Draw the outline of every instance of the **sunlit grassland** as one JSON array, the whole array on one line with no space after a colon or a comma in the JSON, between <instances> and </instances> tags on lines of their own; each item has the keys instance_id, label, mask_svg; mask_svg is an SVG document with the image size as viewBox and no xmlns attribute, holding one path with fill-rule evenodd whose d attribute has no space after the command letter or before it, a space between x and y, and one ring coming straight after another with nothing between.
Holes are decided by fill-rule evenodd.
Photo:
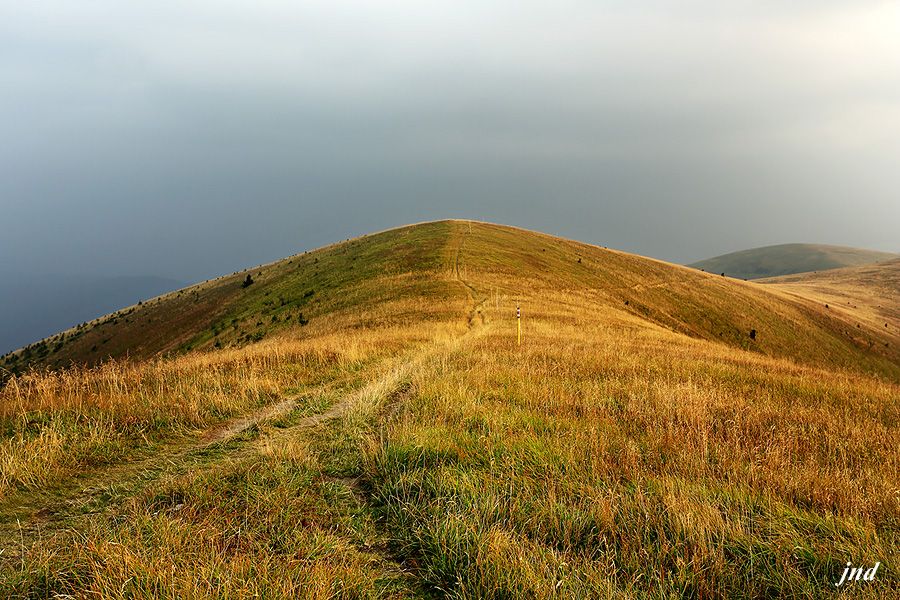
<instances>
[{"instance_id":1,"label":"sunlit grassland","mask_svg":"<svg viewBox=\"0 0 900 600\"><path fill-rule=\"evenodd\" d=\"M273 326L262 342L206 349L168 359L22 377L2 391L5 464L18 465L4 484L24 493L94 468L93 456L114 464L133 450L110 451L105 444L138 444L202 430L285 396L319 390L309 404L248 432L191 468L167 473L126 500L23 543L18 556L0 560L0 595L50 597L57 593L99 598L336 597L568 598L829 596L846 562L882 565L877 581L856 592L890 599L900 592L897 551L900 546L900 383L892 349L869 352L835 330L828 315L770 293L761 285L735 282L608 250L496 226L452 222L410 236L416 241L394 257L388 237L378 254L359 246L367 276L336 284L307 326ZM44 472L37 457L56 422L70 423L52 469ZM353 397L335 420L309 427L299 426L311 411ZM524 341L516 345L515 305L522 308ZM264 291L255 299L257 311L272 307ZM413 259L419 244L427 256L419 272ZM355 262L349 248L334 268Z\"/></svg>"},{"instance_id":2,"label":"sunlit grassland","mask_svg":"<svg viewBox=\"0 0 900 600\"><path fill-rule=\"evenodd\" d=\"M735 355L714 358L704 344L682 344L650 334L626 336L557 326L552 331L530 330L523 350L513 347L514 331L489 336L449 357L438 369L416 381L417 394L368 455L367 471L405 555L414 556L433 585L456 590L460 596L587 597L612 591L721 595L822 594L849 560L885 563L883 586L896 586L897 515L898 386L837 376L787 363ZM557 346L562 334L567 347Z\"/></svg>"},{"instance_id":3,"label":"sunlit grassland","mask_svg":"<svg viewBox=\"0 0 900 600\"><path fill-rule=\"evenodd\" d=\"M845 321L836 318L829 309L806 302L788 301L764 285L730 279L630 254L550 236L480 223L467 238L461 264L473 282L486 294L506 294L510 300L538 299L547 293L554 293L554 305L546 308L569 322L601 324L635 316L640 325L654 324L689 337L716 341L769 356L790 358L799 362L884 376L893 381L900 380L900 350L898 343L869 345L884 333L866 328L848 333ZM749 338L750 330L757 330L756 339Z\"/></svg>"},{"instance_id":4,"label":"sunlit grassland","mask_svg":"<svg viewBox=\"0 0 900 600\"><path fill-rule=\"evenodd\" d=\"M378 556L357 548L373 535L374 526L371 518L342 485L325 480L307 443L282 438L278 443L260 442L252 454L220 461L181 476L166 479L110 512L89 518L76 529L61 532L30 548L23 567L7 566L4 591L15 596L53 597L55 593L105 598L135 597L158 598L237 597L292 597L331 598L337 592L384 597L399 586L397 573L384 568Z\"/></svg>"},{"instance_id":5,"label":"sunlit grassland","mask_svg":"<svg viewBox=\"0 0 900 600\"><path fill-rule=\"evenodd\" d=\"M279 598L398 597L406 587L403 574L367 545L379 542L372 514L363 508L345 486L324 478L314 453L301 441L284 439L263 445L249 457L221 462L211 468L160 482L154 489L144 492L113 513L91 519L76 531L62 533L31 549L25 569L9 568L7 592L51 598L53 593L67 593L78 597L119 598L123 597L166 598L274 597Z\"/></svg>"},{"instance_id":6,"label":"sunlit grassland","mask_svg":"<svg viewBox=\"0 0 900 600\"><path fill-rule=\"evenodd\" d=\"M337 477L358 475L361 463L360 443L376 430L376 410L406 383L421 353L416 350L423 337L434 342L425 345L426 357L447 344L463 329L462 323L420 324L403 335L402 328L357 330L351 335L331 338L328 348L339 348L349 356L329 369L308 373L310 382L334 384L323 395L332 402L344 394L359 394L358 403L345 411L339 424L307 434L296 427L310 414L302 404L291 414L254 426L232 449L216 449L192 468L166 474L125 502L29 540L12 560L0 561L0 591L14 596L51 597L56 593L107 598L127 596L181 598L239 596L332 598L336 595L354 597L402 597L417 589L414 580L386 555L386 538L376 526L374 513ZM271 343L276 347L290 347L297 342ZM264 346L246 352L266 352ZM402 360L412 350L410 361Z\"/></svg>"},{"instance_id":7,"label":"sunlit grassland","mask_svg":"<svg viewBox=\"0 0 900 600\"><path fill-rule=\"evenodd\" d=\"M882 561L886 574L868 593L890 597L900 585L895 571L900 517L900 387L892 376L867 376L851 368L852 346L799 320L802 311L771 302L774 315L761 315L759 329L780 339L757 348L748 341L737 348L671 331L610 303L616 295L647 303L648 287L634 288L628 280L609 281L594 290L565 286L567 276L585 265L558 251L552 238L531 256L543 266L525 272L546 277L515 277L515 262L496 247L479 251L476 237L467 241L463 262L471 282L485 294L490 332L453 353L415 381L416 394L367 453L366 472L402 554L415 562L428 582L459 597L591 597L620 594L747 596L830 594L847 560L868 564ZM694 325L703 334L729 316L727 289L719 312ZM523 307L525 342L517 347L513 305ZM796 347L793 359L766 355L782 353ZM655 275L642 270L644 287Z\"/></svg>"},{"instance_id":8,"label":"sunlit grassland","mask_svg":"<svg viewBox=\"0 0 900 600\"><path fill-rule=\"evenodd\" d=\"M900 303L884 301L896 296L900 287L900 258L886 263L787 276L762 280L768 289L817 302L818 306L825 306L846 324L846 330L860 337L862 341L882 346L890 343L900 330ZM878 336L866 336L861 323L878 332Z\"/></svg>"},{"instance_id":9,"label":"sunlit grassland","mask_svg":"<svg viewBox=\"0 0 900 600\"><path fill-rule=\"evenodd\" d=\"M176 359L136 363L115 361L93 368L75 368L51 374L36 373L16 378L0 392L0 424L4 433L0 445L0 498L12 489L43 487L91 467L108 464L167 439L189 434L291 394L296 394L396 349L396 334L391 334L389 343L372 336L367 338L336 336L317 338L313 341L272 340L247 349L188 355Z\"/></svg>"}]
</instances>

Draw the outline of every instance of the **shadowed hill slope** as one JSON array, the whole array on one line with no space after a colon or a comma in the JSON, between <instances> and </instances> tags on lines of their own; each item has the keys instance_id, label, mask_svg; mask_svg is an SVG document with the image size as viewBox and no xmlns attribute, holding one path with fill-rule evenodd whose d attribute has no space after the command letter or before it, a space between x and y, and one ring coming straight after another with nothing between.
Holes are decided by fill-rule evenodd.
<instances>
[{"instance_id":1,"label":"shadowed hill slope","mask_svg":"<svg viewBox=\"0 0 900 600\"><path fill-rule=\"evenodd\" d=\"M693 263L687 266L713 273L724 273L728 276L743 279L754 279L825 270L876 263L897 258L897 254L848 247L819 244L782 244L745 250L726 254Z\"/></svg>"},{"instance_id":2,"label":"shadowed hill slope","mask_svg":"<svg viewBox=\"0 0 900 600\"><path fill-rule=\"evenodd\" d=\"M872 319L849 331L845 320L820 302L774 292L770 286L733 280L648 258L505 226L457 221L444 221L408 226L344 242L187 288L114 313L6 357L2 366L15 373L29 366L61 367L73 363L95 364L109 357L144 358L164 353L240 346L286 330L304 336L331 329L378 324L389 326L403 316L396 304L434 302L434 311L442 311L446 300L459 298L459 289L434 276L451 268L452 246L462 232L468 237L462 258L469 279L496 293L519 299L528 313L528 303L547 290L567 292L568 301L589 309L595 307L596 322L618 327L656 327L772 356L789 357L801 362L900 377L896 328L877 327ZM244 286L248 274L254 283Z\"/></svg>"}]
</instances>

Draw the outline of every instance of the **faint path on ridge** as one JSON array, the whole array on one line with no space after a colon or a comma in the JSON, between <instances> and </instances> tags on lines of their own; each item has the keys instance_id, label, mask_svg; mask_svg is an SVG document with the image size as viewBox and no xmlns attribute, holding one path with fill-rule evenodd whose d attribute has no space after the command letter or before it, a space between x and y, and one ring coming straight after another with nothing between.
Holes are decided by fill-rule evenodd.
<instances>
[{"instance_id":1,"label":"faint path on ridge","mask_svg":"<svg viewBox=\"0 0 900 600\"><path fill-rule=\"evenodd\" d=\"M466 237L470 234L471 228L471 223L467 221L469 228L468 232L456 232L456 244L454 249L453 268L453 275L455 280L464 286L472 304L468 314L468 327L471 329L475 324L476 318L481 326L485 324L485 318L481 311L481 307L485 304L486 298L479 299L479 295L474 286L465 279L462 275L460 267L460 258Z\"/></svg>"}]
</instances>

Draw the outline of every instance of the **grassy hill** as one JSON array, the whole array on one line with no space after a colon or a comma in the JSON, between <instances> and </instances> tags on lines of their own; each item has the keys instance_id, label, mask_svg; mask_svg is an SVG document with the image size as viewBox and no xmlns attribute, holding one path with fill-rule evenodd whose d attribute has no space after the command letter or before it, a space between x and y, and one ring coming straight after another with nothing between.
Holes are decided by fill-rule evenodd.
<instances>
[{"instance_id":1,"label":"grassy hill","mask_svg":"<svg viewBox=\"0 0 900 600\"><path fill-rule=\"evenodd\" d=\"M624 253L498 225L447 220L377 233L206 283L124 310L6 359L17 372L0 392L0 591L9 596L180 597L440 597L821 596L831 594L847 560L883 567L868 593L889 598L900 589L897 575L900 384L898 329L864 319L849 333L845 315L802 291L731 279ZM858 277L858 285L892 286L877 277ZM515 311L521 305L523 341L518 345ZM897 293L886 298L896 312Z\"/></svg>"},{"instance_id":2,"label":"grassy hill","mask_svg":"<svg viewBox=\"0 0 900 600\"><path fill-rule=\"evenodd\" d=\"M179 290L129 307L61 333L8 355L0 362L0 366L16 373L29 366L60 368L72 363L94 365L110 358L130 357L138 360L160 355L177 354L200 348L241 346L277 332L311 323L310 332L321 331L321 316L328 316L327 328L336 326L335 319L357 319L348 309L358 314L366 303L379 308L408 299L410 286L429 287L420 280L436 268L445 239L428 226L420 228L406 228L338 244ZM254 280L252 285L243 287L248 274Z\"/></svg>"},{"instance_id":3,"label":"grassy hill","mask_svg":"<svg viewBox=\"0 0 900 600\"><path fill-rule=\"evenodd\" d=\"M155 356L181 354L192 350L240 347L290 329L307 337L338 328L397 323L396 303L432 296L436 311L455 288L433 277L436 270L449 269L447 255L457 224L442 222L401 228L348 241L190 287L124 309L49 338L0 359L0 368L19 373L30 367L61 368L73 363L95 365L110 358L128 357L138 360ZM846 335L842 324L823 308L769 294L766 290L648 258L507 227L483 225L489 233L473 237L467 268L510 279L509 293L524 299L548 288L575 294L585 309L596 307L612 320L636 318L692 337L708 339L773 356L783 356L818 364L896 374L900 348L869 348L869 338ZM243 287L248 274L255 283ZM752 328L758 332L754 340L748 336Z\"/></svg>"},{"instance_id":4,"label":"grassy hill","mask_svg":"<svg viewBox=\"0 0 900 600\"><path fill-rule=\"evenodd\" d=\"M872 343L890 343L900 328L900 304L897 299L900 288L900 258L876 264L838 269L815 273L806 273L758 280L772 289L783 292L796 299L810 300L823 305L845 324L849 331L864 334L860 337Z\"/></svg>"},{"instance_id":5,"label":"grassy hill","mask_svg":"<svg viewBox=\"0 0 900 600\"><path fill-rule=\"evenodd\" d=\"M898 258L896 254L848 247L818 244L782 244L735 252L696 262L688 266L708 272L721 274L740 279L759 279L799 273L811 272L877 263Z\"/></svg>"}]
</instances>

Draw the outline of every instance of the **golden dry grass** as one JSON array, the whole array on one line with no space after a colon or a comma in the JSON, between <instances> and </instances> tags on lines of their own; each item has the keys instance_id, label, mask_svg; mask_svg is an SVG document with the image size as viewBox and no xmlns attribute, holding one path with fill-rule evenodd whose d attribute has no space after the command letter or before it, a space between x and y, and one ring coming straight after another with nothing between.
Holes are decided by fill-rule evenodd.
<instances>
[{"instance_id":1,"label":"golden dry grass","mask_svg":"<svg viewBox=\"0 0 900 600\"><path fill-rule=\"evenodd\" d=\"M855 335L881 344L895 342L900 331L900 304L897 299L900 288L900 259L877 264L760 280L770 289L797 297L816 301L822 306L828 305L828 310L834 312L846 325L847 329Z\"/></svg>"},{"instance_id":2,"label":"golden dry grass","mask_svg":"<svg viewBox=\"0 0 900 600\"><path fill-rule=\"evenodd\" d=\"M0 419L6 434L0 445L0 498L14 487L32 488L44 486L77 470L122 458L126 453L160 438L203 428L270 402L301 379L313 382L319 373L360 359L365 350L342 339L325 338L301 344L285 342L265 343L251 349L191 355L172 360L158 360L144 363L109 362L95 368L76 368L54 373L33 373L12 379L0 394Z\"/></svg>"},{"instance_id":3,"label":"golden dry grass","mask_svg":"<svg viewBox=\"0 0 900 600\"><path fill-rule=\"evenodd\" d=\"M203 457L196 468L173 471L90 517L59 522L43 543L26 543L5 567L8 593L41 598L58 593L97 597L375 597L532 598L829 596L846 562L883 565L877 581L856 591L872 597L894 597L899 589L896 550L900 541L900 383L891 353L869 351L841 335L832 318L811 305L768 292L763 285L729 281L612 251L490 225L449 223L431 229L425 269L381 274L354 283L355 305L327 299L334 309L305 327L285 330L258 344L163 360L19 377L4 389L5 460L19 469L5 484L20 489L49 484L95 466L85 456L103 455L109 439L147 435L163 447L172 429L190 433L289 393L327 386L332 401L351 399L338 420L307 427L293 415L261 426L237 445ZM55 467L46 473L34 459L58 421L69 423ZM515 303L523 306L524 344L516 346ZM134 451L131 446L102 460L114 462ZM745 333L754 324L761 335L754 343ZM392 299L391 285L405 291Z\"/></svg>"}]
</instances>

